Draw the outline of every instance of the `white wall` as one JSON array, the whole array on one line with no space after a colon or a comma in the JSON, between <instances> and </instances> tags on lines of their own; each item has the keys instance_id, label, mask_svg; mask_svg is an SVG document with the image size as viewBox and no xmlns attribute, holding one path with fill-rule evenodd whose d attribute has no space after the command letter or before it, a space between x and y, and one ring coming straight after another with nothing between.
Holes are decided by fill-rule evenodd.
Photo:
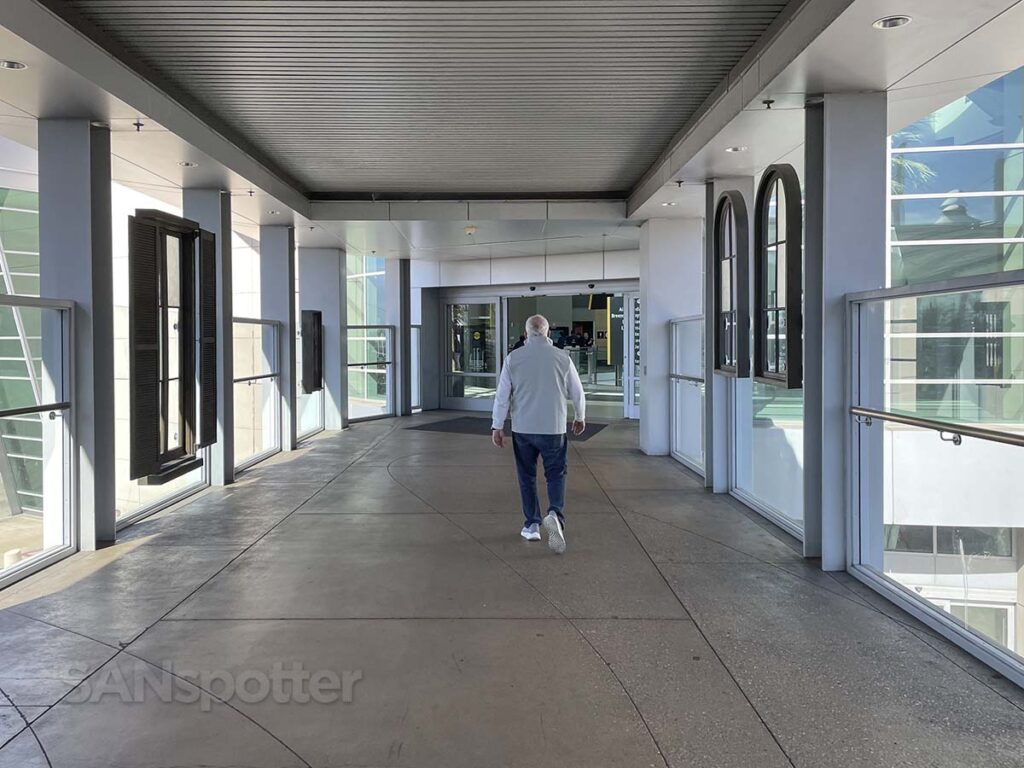
<instances>
[{"instance_id":1,"label":"white wall","mask_svg":"<svg viewBox=\"0 0 1024 768\"><path fill-rule=\"evenodd\" d=\"M591 280L636 279L640 274L640 251L617 251L604 254L598 252L557 256L530 256L493 259L450 261L433 261L411 260L412 287L447 287L584 281Z\"/></svg>"},{"instance_id":2,"label":"white wall","mask_svg":"<svg viewBox=\"0 0 1024 768\"><path fill-rule=\"evenodd\" d=\"M639 264L641 329L640 424L640 448L649 455L668 455L670 448L670 320L683 316L698 314L703 306L703 222L699 219L652 219L642 226Z\"/></svg>"}]
</instances>

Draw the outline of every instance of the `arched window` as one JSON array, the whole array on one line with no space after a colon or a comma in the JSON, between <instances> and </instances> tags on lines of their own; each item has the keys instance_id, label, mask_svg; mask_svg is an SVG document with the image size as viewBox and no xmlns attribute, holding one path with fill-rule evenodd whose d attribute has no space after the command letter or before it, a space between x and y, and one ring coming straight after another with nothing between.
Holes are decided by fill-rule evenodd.
<instances>
[{"instance_id":1,"label":"arched window","mask_svg":"<svg viewBox=\"0 0 1024 768\"><path fill-rule=\"evenodd\" d=\"M716 207L714 229L715 331L714 335L716 371L740 377L749 377L748 248L748 229L746 208L742 195L736 191L727 191L722 194Z\"/></svg>"},{"instance_id":2,"label":"arched window","mask_svg":"<svg viewBox=\"0 0 1024 768\"><path fill-rule=\"evenodd\" d=\"M774 165L765 170L757 195L755 212L754 297L754 374L755 378L794 389L802 388L802 207L799 177L791 165Z\"/></svg>"}]
</instances>

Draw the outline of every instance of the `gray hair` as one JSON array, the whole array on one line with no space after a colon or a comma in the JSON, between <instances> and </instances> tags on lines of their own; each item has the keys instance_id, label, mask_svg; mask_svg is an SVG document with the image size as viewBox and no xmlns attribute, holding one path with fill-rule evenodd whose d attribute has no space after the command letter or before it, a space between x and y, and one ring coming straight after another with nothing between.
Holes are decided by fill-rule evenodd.
<instances>
[{"instance_id":1,"label":"gray hair","mask_svg":"<svg viewBox=\"0 0 1024 768\"><path fill-rule=\"evenodd\" d=\"M525 329L527 336L540 336L547 337L549 329L549 321L543 316L538 314L532 316L525 321Z\"/></svg>"}]
</instances>

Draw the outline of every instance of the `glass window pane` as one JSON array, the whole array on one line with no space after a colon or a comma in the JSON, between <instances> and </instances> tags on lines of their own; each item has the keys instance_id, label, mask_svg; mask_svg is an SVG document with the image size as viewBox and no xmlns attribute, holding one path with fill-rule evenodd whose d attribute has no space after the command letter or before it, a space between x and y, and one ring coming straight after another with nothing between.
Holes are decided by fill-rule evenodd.
<instances>
[{"instance_id":1,"label":"glass window pane","mask_svg":"<svg viewBox=\"0 0 1024 768\"><path fill-rule=\"evenodd\" d=\"M168 359L166 372L166 377L170 379L177 379L180 375L180 356L182 341L180 330L180 309L170 307L167 311L167 355Z\"/></svg>"},{"instance_id":2,"label":"glass window pane","mask_svg":"<svg viewBox=\"0 0 1024 768\"><path fill-rule=\"evenodd\" d=\"M496 336L497 328L496 307L493 303L448 304L447 333L448 370L452 372L479 373L497 373Z\"/></svg>"},{"instance_id":3,"label":"glass window pane","mask_svg":"<svg viewBox=\"0 0 1024 768\"><path fill-rule=\"evenodd\" d=\"M949 612L970 629L981 634L997 644L1005 647L1009 641L1009 624L1010 606L991 606L972 604L954 603L949 606Z\"/></svg>"},{"instance_id":4,"label":"glass window pane","mask_svg":"<svg viewBox=\"0 0 1024 768\"><path fill-rule=\"evenodd\" d=\"M765 271L763 276L765 295L765 308L769 308L778 306L777 286L778 282L777 267L777 253L775 245L766 249L765 258Z\"/></svg>"},{"instance_id":5,"label":"glass window pane","mask_svg":"<svg viewBox=\"0 0 1024 768\"><path fill-rule=\"evenodd\" d=\"M1024 341L1017 330L1024 327L1024 286L1014 286L895 300L887 302L886 381L883 403L864 404L924 417L956 422L1016 425L1024 424Z\"/></svg>"},{"instance_id":6,"label":"glass window pane","mask_svg":"<svg viewBox=\"0 0 1024 768\"><path fill-rule=\"evenodd\" d=\"M787 313L785 309L782 309L777 312L777 348L778 358L777 369L778 373L783 374L787 371L788 367L787 362L787 340L786 336L787 330Z\"/></svg>"},{"instance_id":7,"label":"glass window pane","mask_svg":"<svg viewBox=\"0 0 1024 768\"><path fill-rule=\"evenodd\" d=\"M181 307L180 269L181 265L181 244L179 238L175 236L167 235L165 239L166 289L166 296L167 306L174 307Z\"/></svg>"},{"instance_id":8,"label":"glass window pane","mask_svg":"<svg viewBox=\"0 0 1024 768\"><path fill-rule=\"evenodd\" d=\"M784 186L779 179L776 183L777 194L776 201L777 235L777 241L781 242L786 240L786 230L787 224L785 212L786 200Z\"/></svg>"},{"instance_id":9,"label":"glass window pane","mask_svg":"<svg viewBox=\"0 0 1024 768\"><path fill-rule=\"evenodd\" d=\"M894 241L966 240L1019 238L1024 236L1024 197L965 197L957 195L955 191L945 198L905 199L892 200L891 205L893 235Z\"/></svg>"},{"instance_id":10,"label":"glass window pane","mask_svg":"<svg viewBox=\"0 0 1024 768\"><path fill-rule=\"evenodd\" d=\"M916 525L885 525L884 530L885 541L884 546L885 551L900 552L908 552L932 554L934 547L932 526Z\"/></svg>"},{"instance_id":11,"label":"glass window pane","mask_svg":"<svg viewBox=\"0 0 1024 768\"><path fill-rule=\"evenodd\" d=\"M891 251L891 283L896 286L985 274L1020 268L1024 263L1024 243L961 243L952 244L894 245Z\"/></svg>"},{"instance_id":12,"label":"glass window pane","mask_svg":"<svg viewBox=\"0 0 1024 768\"><path fill-rule=\"evenodd\" d=\"M766 336L765 359L767 372L772 373L777 373L777 357L778 353L777 344L777 322L778 312L770 311L765 313Z\"/></svg>"},{"instance_id":13,"label":"glass window pane","mask_svg":"<svg viewBox=\"0 0 1024 768\"><path fill-rule=\"evenodd\" d=\"M958 527L938 526L936 535L937 551L941 554L961 554L968 555L982 555L1008 557L1012 554L1012 529L1004 527L996 528Z\"/></svg>"},{"instance_id":14,"label":"glass window pane","mask_svg":"<svg viewBox=\"0 0 1024 768\"><path fill-rule=\"evenodd\" d=\"M892 195L943 193L947 197L951 189L961 192L1015 191L1024 190L1024 178L1022 157L1024 153L1023 149L977 150L964 150L953 147L944 147L942 151L918 152L895 152L892 156Z\"/></svg>"},{"instance_id":15,"label":"glass window pane","mask_svg":"<svg viewBox=\"0 0 1024 768\"><path fill-rule=\"evenodd\" d=\"M777 289L774 306L785 307L787 296L786 292L787 266L786 243L780 243L777 247L775 256L776 284Z\"/></svg>"},{"instance_id":16,"label":"glass window pane","mask_svg":"<svg viewBox=\"0 0 1024 768\"><path fill-rule=\"evenodd\" d=\"M170 451L181 447L180 427L180 386L178 380L169 380L166 385L167 401L166 450Z\"/></svg>"},{"instance_id":17,"label":"glass window pane","mask_svg":"<svg viewBox=\"0 0 1024 768\"><path fill-rule=\"evenodd\" d=\"M733 307L732 278L732 268L735 263L736 259L728 259L719 262L720 280L720 311L727 312L732 311Z\"/></svg>"},{"instance_id":18,"label":"glass window pane","mask_svg":"<svg viewBox=\"0 0 1024 768\"><path fill-rule=\"evenodd\" d=\"M1024 114L1020 108L1022 90L1024 86L1024 69L1018 69L989 83L935 111L898 132L891 138L894 147L1020 143L1024 140Z\"/></svg>"},{"instance_id":19,"label":"glass window pane","mask_svg":"<svg viewBox=\"0 0 1024 768\"><path fill-rule=\"evenodd\" d=\"M446 377L446 397L453 398L486 399L495 397L497 378L492 376L450 375Z\"/></svg>"},{"instance_id":20,"label":"glass window pane","mask_svg":"<svg viewBox=\"0 0 1024 768\"><path fill-rule=\"evenodd\" d=\"M768 199L766 215L766 221L765 244L771 244L777 242L777 191L780 186L778 180L772 182Z\"/></svg>"}]
</instances>

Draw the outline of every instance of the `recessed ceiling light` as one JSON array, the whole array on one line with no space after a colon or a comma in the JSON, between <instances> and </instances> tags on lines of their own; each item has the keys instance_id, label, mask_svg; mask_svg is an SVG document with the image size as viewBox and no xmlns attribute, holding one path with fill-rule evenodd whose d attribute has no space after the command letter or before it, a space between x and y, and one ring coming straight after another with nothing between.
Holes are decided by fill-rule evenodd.
<instances>
[{"instance_id":1,"label":"recessed ceiling light","mask_svg":"<svg viewBox=\"0 0 1024 768\"><path fill-rule=\"evenodd\" d=\"M677 205L678 203L674 201L668 201L660 203L664 207L673 207Z\"/></svg>"},{"instance_id":2,"label":"recessed ceiling light","mask_svg":"<svg viewBox=\"0 0 1024 768\"><path fill-rule=\"evenodd\" d=\"M187 168L193 168L198 167L199 164L197 162L187 161L181 161L178 163L180 167Z\"/></svg>"},{"instance_id":3,"label":"recessed ceiling light","mask_svg":"<svg viewBox=\"0 0 1024 768\"><path fill-rule=\"evenodd\" d=\"M725 148L725 151L729 153L736 153L743 152L747 151L748 147L744 146L733 146Z\"/></svg>"},{"instance_id":4,"label":"recessed ceiling light","mask_svg":"<svg viewBox=\"0 0 1024 768\"><path fill-rule=\"evenodd\" d=\"M22 62L13 60L0 60L0 69L15 70L23 70L27 69L27 65Z\"/></svg>"},{"instance_id":5,"label":"recessed ceiling light","mask_svg":"<svg viewBox=\"0 0 1024 768\"><path fill-rule=\"evenodd\" d=\"M874 22L872 26L877 29L885 30L892 29L904 26L911 22L911 17L906 15L891 15L879 19Z\"/></svg>"}]
</instances>

